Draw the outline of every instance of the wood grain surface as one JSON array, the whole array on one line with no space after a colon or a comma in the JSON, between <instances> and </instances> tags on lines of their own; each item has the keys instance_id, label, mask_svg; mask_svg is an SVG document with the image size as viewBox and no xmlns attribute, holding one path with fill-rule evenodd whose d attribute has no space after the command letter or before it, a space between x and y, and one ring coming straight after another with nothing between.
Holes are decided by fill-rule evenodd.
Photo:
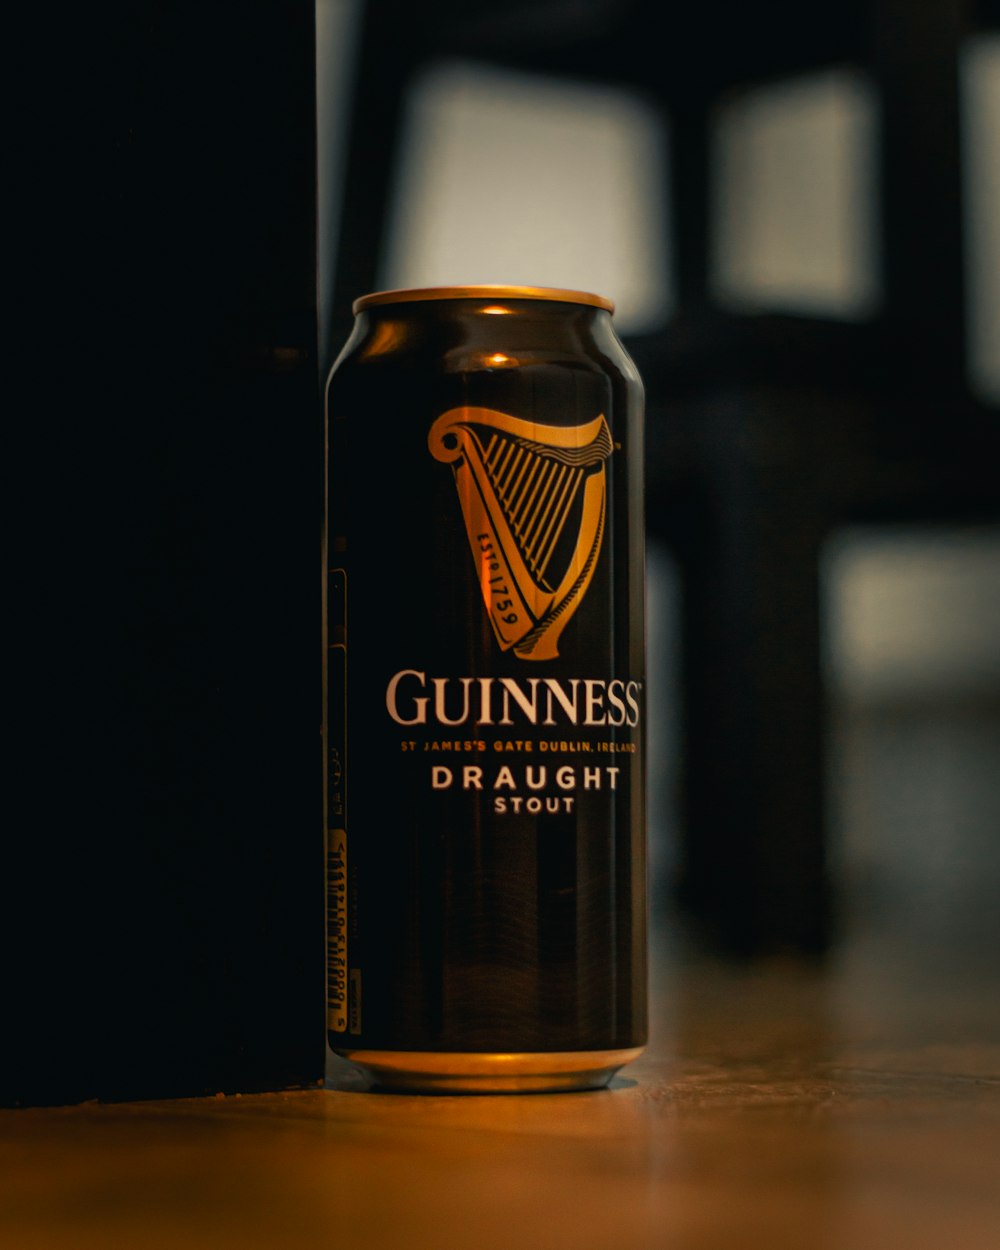
<instances>
[{"instance_id":1,"label":"wood grain surface","mask_svg":"<svg viewBox=\"0 0 1000 1250\"><path fill-rule=\"evenodd\" d=\"M191 1100L16 1110L0 1115L0 1242L14 1250L175 1250L329 1247L339 1250L581 1250L724 1247L812 1250L993 1249L1000 1241L1000 1008L980 983L951 975L901 975L893 962L835 961L823 968L779 961L738 967L684 954L661 937L654 966L652 1045L603 1092L559 1095L421 1096L369 1093L346 1069L324 1088Z\"/></svg>"}]
</instances>

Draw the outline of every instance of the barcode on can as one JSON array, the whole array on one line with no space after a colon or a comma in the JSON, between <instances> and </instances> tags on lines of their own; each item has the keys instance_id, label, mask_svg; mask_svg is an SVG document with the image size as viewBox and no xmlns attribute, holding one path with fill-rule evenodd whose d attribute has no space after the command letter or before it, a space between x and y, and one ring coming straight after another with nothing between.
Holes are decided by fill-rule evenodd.
<instances>
[{"instance_id":1,"label":"barcode on can","mask_svg":"<svg viewBox=\"0 0 1000 1250\"><path fill-rule=\"evenodd\" d=\"M347 842L345 829L329 830L327 852L327 889L326 912L327 934L327 1005L328 1027L333 1032L345 1032L348 1026L347 901Z\"/></svg>"}]
</instances>

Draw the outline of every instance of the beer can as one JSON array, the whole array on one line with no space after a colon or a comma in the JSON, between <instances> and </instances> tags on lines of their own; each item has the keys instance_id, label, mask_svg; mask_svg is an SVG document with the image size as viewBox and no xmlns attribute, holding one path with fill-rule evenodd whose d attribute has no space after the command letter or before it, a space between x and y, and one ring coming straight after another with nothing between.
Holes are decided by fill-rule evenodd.
<instances>
[{"instance_id":1,"label":"beer can","mask_svg":"<svg viewBox=\"0 0 1000 1250\"><path fill-rule=\"evenodd\" d=\"M377 1088L420 1091L531 1091L598 1088L641 1052L646 1036L646 981L643 387L612 323L613 302L590 292L489 285L376 292L354 301L355 325L326 382L327 506L324 540L325 784L328 1036L332 1053L350 1059Z\"/></svg>"}]
</instances>

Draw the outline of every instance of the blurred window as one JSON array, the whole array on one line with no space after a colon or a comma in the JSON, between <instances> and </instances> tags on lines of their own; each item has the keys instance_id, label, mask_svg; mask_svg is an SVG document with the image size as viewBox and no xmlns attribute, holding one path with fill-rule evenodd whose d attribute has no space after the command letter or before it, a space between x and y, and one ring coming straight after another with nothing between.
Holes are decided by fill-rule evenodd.
<instances>
[{"instance_id":1,"label":"blurred window","mask_svg":"<svg viewBox=\"0 0 1000 1250\"><path fill-rule=\"evenodd\" d=\"M463 62L439 64L418 80L410 102L403 156L396 187L389 246L379 282L387 288L496 282L584 289L605 295L617 302L616 324L621 332L651 328L666 317L670 303L665 242L667 230L664 188L665 139L658 119L637 97L622 91L565 84Z\"/></svg>"},{"instance_id":2,"label":"blurred window","mask_svg":"<svg viewBox=\"0 0 1000 1250\"><path fill-rule=\"evenodd\" d=\"M713 150L714 166L712 288L717 300L738 310L767 309L848 318L869 315L877 302L874 94L861 74L848 70L833 71L742 92L720 107L716 117Z\"/></svg>"},{"instance_id":3,"label":"blurred window","mask_svg":"<svg viewBox=\"0 0 1000 1250\"><path fill-rule=\"evenodd\" d=\"M847 527L830 539L825 560L829 678L833 695L851 704L904 704L930 701L995 701L1000 693L1000 528L993 526L974 529L877 527Z\"/></svg>"}]
</instances>

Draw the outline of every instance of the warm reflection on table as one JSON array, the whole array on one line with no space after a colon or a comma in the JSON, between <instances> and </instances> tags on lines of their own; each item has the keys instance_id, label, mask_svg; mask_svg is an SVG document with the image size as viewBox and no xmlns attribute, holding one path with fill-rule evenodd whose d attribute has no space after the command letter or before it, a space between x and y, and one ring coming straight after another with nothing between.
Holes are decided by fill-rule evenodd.
<instances>
[{"instance_id":1,"label":"warm reflection on table","mask_svg":"<svg viewBox=\"0 0 1000 1250\"><path fill-rule=\"evenodd\" d=\"M139 1104L11 1111L0 1114L0 1242L14 1250L57 1250L329 1246L333 1250L497 1250L677 1247L790 1247L813 1250L884 1248L992 1250L1000 1243L1000 1005L975 978L941 975L846 956L822 971L774 961L740 969L683 955L661 940L655 967L652 1046L605 1091L584 1094L456 1097L371 1094L344 1088Z\"/></svg>"}]
</instances>

